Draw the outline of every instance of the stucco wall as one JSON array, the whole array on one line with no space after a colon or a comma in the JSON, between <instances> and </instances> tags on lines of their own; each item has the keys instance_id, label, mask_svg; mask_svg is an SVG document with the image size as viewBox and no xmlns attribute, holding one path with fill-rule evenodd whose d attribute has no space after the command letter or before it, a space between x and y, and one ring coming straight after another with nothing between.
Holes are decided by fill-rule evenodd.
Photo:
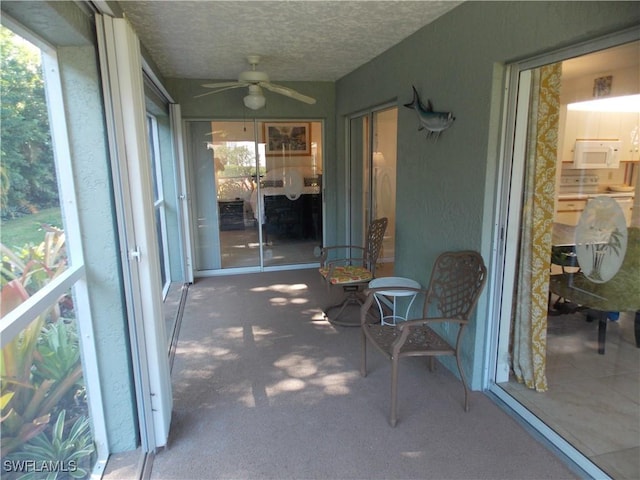
<instances>
[{"instance_id":1,"label":"stucco wall","mask_svg":"<svg viewBox=\"0 0 640 480\"><path fill-rule=\"evenodd\" d=\"M395 99L399 107L398 134L396 252L395 274L414 278L426 285L432 261L443 250L480 249L488 262L493 209L492 195L498 157L496 153L501 105L492 101L492 94L502 84L501 65L554 50L639 24L640 12L637 2L466 2L370 62L338 81L336 90L337 136L338 145L344 145L345 134L342 117L356 111ZM452 111L457 120L437 141L426 139L423 132L419 132L416 114L402 105L411 101L413 84L424 100L431 99L435 110ZM479 389L486 337L485 320L481 306L477 320L465 335L466 371L472 374L472 386ZM338 178L344 175L345 159L343 150L338 148ZM337 212L336 225L343 224L343 212Z\"/></svg>"},{"instance_id":2,"label":"stucco wall","mask_svg":"<svg viewBox=\"0 0 640 480\"><path fill-rule=\"evenodd\" d=\"M68 127L78 200L80 222L83 235L83 243L97 356L100 370L100 378L110 450L116 452L135 449L138 443L137 428L137 416L131 369L130 347L120 264L119 249L114 213L110 164L104 132L106 128L102 116L102 102L94 46L62 48L58 50L69 121Z\"/></svg>"}]
</instances>

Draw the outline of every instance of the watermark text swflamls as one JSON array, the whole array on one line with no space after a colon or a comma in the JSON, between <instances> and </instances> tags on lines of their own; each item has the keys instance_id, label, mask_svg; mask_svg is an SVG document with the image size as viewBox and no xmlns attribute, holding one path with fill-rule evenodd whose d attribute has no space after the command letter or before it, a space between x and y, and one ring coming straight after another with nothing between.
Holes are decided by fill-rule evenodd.
<instances>
[{"instance_id":1,"label":"watermark text swflamls","mask_svg":"<svg viewBox=\"0 0 640 480\"><path fill-rule=\"evenodd\" d=\"M5 460L3 462L3 471L6 472L33 473L48 473L53 472L64 473L68 473L77 471L78 467L77 461L73 460L65 461L55 460L45 460L41 461L33 460Z\"/></svg>"}]
</instances>

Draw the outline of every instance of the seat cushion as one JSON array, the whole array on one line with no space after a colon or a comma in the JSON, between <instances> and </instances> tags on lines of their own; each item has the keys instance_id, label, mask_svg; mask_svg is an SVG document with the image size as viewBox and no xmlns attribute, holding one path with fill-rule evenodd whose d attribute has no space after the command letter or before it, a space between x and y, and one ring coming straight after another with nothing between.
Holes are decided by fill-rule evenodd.
<instances>
[{"instance_id":1,"label":"seat cushion","mask_svg":"<svg viewBox=\"0 0 640 480\"><path fill-rule=\"evenodd\" d=\"M329 271L329 267L323 267L319 270L322 276L328 280L332 284L345 284L362 282L366 282L372 279L373 277L372 273L367 269L361 266L336 266L333 270L331 278L327 278Z\"/></svg>"}]
</instances>

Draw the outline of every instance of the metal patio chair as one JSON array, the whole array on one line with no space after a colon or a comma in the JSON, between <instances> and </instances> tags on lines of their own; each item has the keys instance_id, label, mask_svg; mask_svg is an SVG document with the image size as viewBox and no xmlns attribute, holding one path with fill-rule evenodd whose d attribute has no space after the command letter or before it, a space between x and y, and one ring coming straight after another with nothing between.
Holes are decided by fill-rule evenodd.
<instances>
[{"instance_id":1,"label":"metal patio chair","mask_svg":"<svg viewBox=\"0 0 640 480\"><path fill-rule=\"evenodd\" d=\"M465 395L464 404L465 411L469 410L469 394L467 382L461 362L461 340L463 332L473 312L486 281L486 269L481 255L474 251L445 252L436 259L427 290L396 287L399 291L411 291L424 295L424 301L421 318L399 322L395 325L382 325L374 314L368 310L375 308L374 295L378 289L368 289L364 291L366 299L361 309L361 374L364 378L367 374L366 357L367 341L372 344L391 361L391 398L390 425L395 427L397 420L397 390L399 363L400 358L411 356L430 356L429 363L430 371L435 368L434 357L447 355L455 356ZM394 287L385 286L381 289L388 291Z\"/></svg>"},{"instance_id":2,"label":"metal patio chair","mask_svg":"<svg viewBox=\"0 0 640 480\"><path fill-rule=\"evenodd\" d=\"M372 221L367 229L366 242L364 246L350 245L331 246L322 248L320 260L320 273L330 288L335 285L342 288L345 294L343 301L325 309L325 315L330 322L342 326L360 326L359 322L350 322L339 319L349 304L362 304L363 300L360 289L367 286L370 280L375 279L376 264L381 251L384 234L389 220L385 217ZM328 260L330 252L345 252L346 257ZM334 317L329 314L338 309Z\"/></svg>"}]
</instances>

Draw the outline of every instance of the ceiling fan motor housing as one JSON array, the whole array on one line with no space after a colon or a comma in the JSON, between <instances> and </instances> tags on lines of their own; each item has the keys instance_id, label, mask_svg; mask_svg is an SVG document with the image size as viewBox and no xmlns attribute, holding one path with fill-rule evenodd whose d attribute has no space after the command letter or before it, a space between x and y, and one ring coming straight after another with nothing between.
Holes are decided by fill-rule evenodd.
<instances>
[{"instance_id":1,"label":"ceiling fan motor housing","mask_svg":"<svg viewBox=\"0 0 640 480\"><path fill-rule=\"evenodd\" d=\"M265 72L255 71L246 71L239 74L239 81L248 83L253 84L257 84L261 82L269 82L269 77Z\"/></svg>"}]
</instances>

